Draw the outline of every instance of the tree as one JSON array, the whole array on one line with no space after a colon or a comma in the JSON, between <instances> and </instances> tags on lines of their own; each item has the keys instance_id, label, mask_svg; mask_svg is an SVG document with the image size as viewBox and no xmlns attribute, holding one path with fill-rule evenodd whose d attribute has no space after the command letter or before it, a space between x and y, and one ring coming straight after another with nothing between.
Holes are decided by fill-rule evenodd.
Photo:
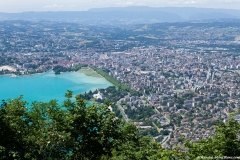
<instances>
[{"instance_id":1,"label":"tree","mask_svg":"<svg viewBox=\"0 0 240 160\"><path fill-rule=\"evenodd\" d=\"M121 129L124 125L122 121L115 116L115 114L108 109L109 104L99 106L95 104L87 107L85 103L81 98L77 97L75 103L71 102L69 98L64 104L69 112L68 117L71 122L71 127L70 131L71 135L72 146L71 148L73 149L70 157L74 159L85 159L86 157L90 159L99 159L103 155L111 155L111 150L115 147L116 143L121 136Z\"/></svg>"},{"instance_id":2,"label":"tree","mask_svg":"<svg viewBox=\"0 0 240 160\"><path fill-rule=\"evenodd\" d=\"M10 159L19 158L23 157L23 153L25 152L23 136L26 132L28 130L24 129L28 126L22 121L22 117L24 116L25 112L25 106L26 102L21 101L21 95L18 99L12 100L11 104L9 104L3 100L1 105L0 112L0 159Z\"/></svg>"},{"instance_id":3,"label":"tree","mask_svg":"<svg viewBox=\"0 0 240 160\"><path fill-rule=\"evenodd\" d=\"M109 104L87 106L83 99L76 97L76 101L71 101L72 96L72 92L68 91L65 95L67 99L65 100L63 105L59 105L55 99L47 103L39 102L33 102L29 108L26 102L22 101L22 97L17 98L19 99L9 101L2 106L1 111L1 138L5 140L0 145L0 154L9 159L14 159L14 157L18 159L100 159L103 155L110 156L113 149L121 137L124 124L121 120L116 117L115 114L108 109ZM8 134L13 136L9 138Z\"/></svg>"},{"instance_id":4,"label":"tree","mask_svg":"<svg viewBox=\"0 0 240 160\"><path fill-rule=\"evenodd\" d=\"M116 159L121 159L125 160L129 159L134 160L142 160L149 159L149 157L153 155L162 150L163 150L160 144L161 143L154 142L151 137L147 137L137 136L139 135L139 131L134 124L128 124L126 125L125 125L122 131L122 137L120 141L119 140L118 145L113 151L113 157L110 159L118 160Z\"/></svg>"},{"instance_id":5,"label":"tree","mask_svg":"<svg viewBox=\"0 0 240 160\"><path fill-rule=\"evenodd\" d=\"M108 109L109 104L87 106L83 99L77 96L75 101L72 101L72 92L68 91L66 94L66 99L62 105L57 104L57 100L53 100L47 103L39 102L34 102L30 105L26 102L22 100L22 96L14 100L4 101L3 102L0 109L0 134L1 138L0 145L0 157L3 159L117 159L122 157L125 159L145 159L163 150L160 144L155 142L150 138L146 138L139 136L139 132L135 125L131 124L125 124L122 120L117 118L114 113Z\"/></svg>"},{"instance_id":6,"label":"tree","mask_svg":"<svg viewBox=\"0 0 240 160\"><path fill-rule=\"evenodd\" d=\"M239 133L240 129L240 125L236 120L232 119L227 123L220 123L217 128L214 137L206 140L201 140L197 143L187 142L186 145L189 149L189 154L192 159L197 157L200 156L232 156L230 157L236 156L240 156L240 142L238 138Z\"/></svg>"},{"instance_id":7,"label":"tree","mask_svg":"<svg viewBox=\"0 0 240 160\"><path fill-rule=\"evenodd\" d=\"M69 139L69 133L65 132L68 126L66 116L64 111L58 105L56 100L50 101L49 103L37 102L33 102L31 105L31 109L28 109L28 105L26 101L22 101L22 95L18 99L10 100L2 104L1 111L1 129L1 139L5 139L0 143L1 149L0 153L2 156L0 157L8 157L8 159L49 159L54 156L57 159L66 159L62 157L65 156L69 149L66 146Z\"/></svg>"},{"instance_id":8,"label":"tree","mask_svg":"<svg viewBox=\"0 0 240 160\"><path fill-rule=\"evenodd\" d=\"M59 105L55 99L47 103L39 102L33 102L29 107L25 101L22 101L22 96L14 100L10 100L6 102L2 103L0 113L0 134L1 138L0 147L0 156L9 159L66 159L67 157L71 159L97 159L103 155L108 155L114 147L115 142L121 134L120 128L122 128L124 124L120 119L116 118L115 114L108 109L108 105L104 105L98 106L94 105L87 107L84 101L80 98L76 98L75 102L71 102L72 92L68 91L66 95L67 99L65 101L63 106Z\"/></svg>"}]
</instances>

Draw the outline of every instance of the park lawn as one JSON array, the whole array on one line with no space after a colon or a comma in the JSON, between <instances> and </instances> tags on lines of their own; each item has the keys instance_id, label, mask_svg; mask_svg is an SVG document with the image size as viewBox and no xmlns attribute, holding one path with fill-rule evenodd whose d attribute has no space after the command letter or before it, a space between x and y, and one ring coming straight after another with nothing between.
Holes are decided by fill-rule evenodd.
<instances>
[{"instance_id":1,"label":"park lawn","mask_svg":"<svg viewBox=\"0 0 240 160\"><path fill-rule=\"evenodd\" d=\"M101 75L100 75L91 69L81 69L77 72L82 73L88 76L97 77L101 78Z\"/></svg>"}]
</instances>

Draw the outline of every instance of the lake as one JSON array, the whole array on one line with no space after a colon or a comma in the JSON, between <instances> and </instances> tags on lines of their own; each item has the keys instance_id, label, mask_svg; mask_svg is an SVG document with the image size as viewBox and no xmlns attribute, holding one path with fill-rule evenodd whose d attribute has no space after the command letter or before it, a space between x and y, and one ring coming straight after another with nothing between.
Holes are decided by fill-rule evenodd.
<instances>
[{"instance_id":1,"label":"lake","mask_svg":"<svg viewBox=\"0 0 240 160\"><path fill-rule=\"evenodd\" d=\"M63 73L59 75L56 75L51 71L45 73L39 74L30 75L14 77L6 76L0 76L0 100L4 99L4 100L16 98L21 95L25 95L23 99L29 102L36 101L40 101L47 102L53 99L57 99L59 102L63 102L66 91L69 90L73 91L74 95L81 93L87 92L91 90L93 91L99 88L106 88L112 84L103 78L91 77L77 72L73 72Z\"/></svg>"}]
</instances>

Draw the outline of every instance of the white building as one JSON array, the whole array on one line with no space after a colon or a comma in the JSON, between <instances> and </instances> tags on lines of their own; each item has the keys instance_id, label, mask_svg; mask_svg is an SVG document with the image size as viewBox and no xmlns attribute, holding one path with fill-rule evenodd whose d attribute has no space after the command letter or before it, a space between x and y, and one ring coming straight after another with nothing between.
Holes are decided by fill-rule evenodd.
<instances>
[{"instance_id":1,"label":"white building","mask_svg":"<svg viewBox=\"0 0 240 160\"><path fill-rule=\"evenodd\" d=\"M94 98L97 99L104 99L104 95L102 93L101 94L99 90L98 93L93 95Z\"/></svg>"}]
</instances>

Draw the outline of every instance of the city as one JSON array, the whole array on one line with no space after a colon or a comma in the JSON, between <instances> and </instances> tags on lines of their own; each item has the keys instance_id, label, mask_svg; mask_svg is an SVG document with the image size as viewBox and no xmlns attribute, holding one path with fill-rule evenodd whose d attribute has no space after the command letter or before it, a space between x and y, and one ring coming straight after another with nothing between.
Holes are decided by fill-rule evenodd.
<instances>
[{"instance_id":1,"label":"city","mask_svg":"<svg viewBox=\"0 0 240 160\"><path fill-rule=\"evenodd\" d=\"M240 21L229 20L228 22L214 21L194 23L188 22L151 24L145 25L132 25L119 27L107 26L90 26L73 23L63 23L43 21L39 22L17 21L0 21L0 36L2 37L0 45L0 66L6 66L0 71L1 75L7 75L15 76L45 72L57 66L68 68L77 65L85 65L88 70L93 66L101 69L109 75L139 94L132 94L128 92L122 97L118 98L114 103L118 108L126 121L134 123L141 130L143 135L153 136L155 140L161 143L164 148L172 148L176 146L182 146L184 138L193 142L211 137L215 131L215 123L220 121L227 122L232 115L240 122L240 90L239 86L240 80L240 46ZM13 69L6 68L7 66Z\"/></svg>"}]
</instances>

